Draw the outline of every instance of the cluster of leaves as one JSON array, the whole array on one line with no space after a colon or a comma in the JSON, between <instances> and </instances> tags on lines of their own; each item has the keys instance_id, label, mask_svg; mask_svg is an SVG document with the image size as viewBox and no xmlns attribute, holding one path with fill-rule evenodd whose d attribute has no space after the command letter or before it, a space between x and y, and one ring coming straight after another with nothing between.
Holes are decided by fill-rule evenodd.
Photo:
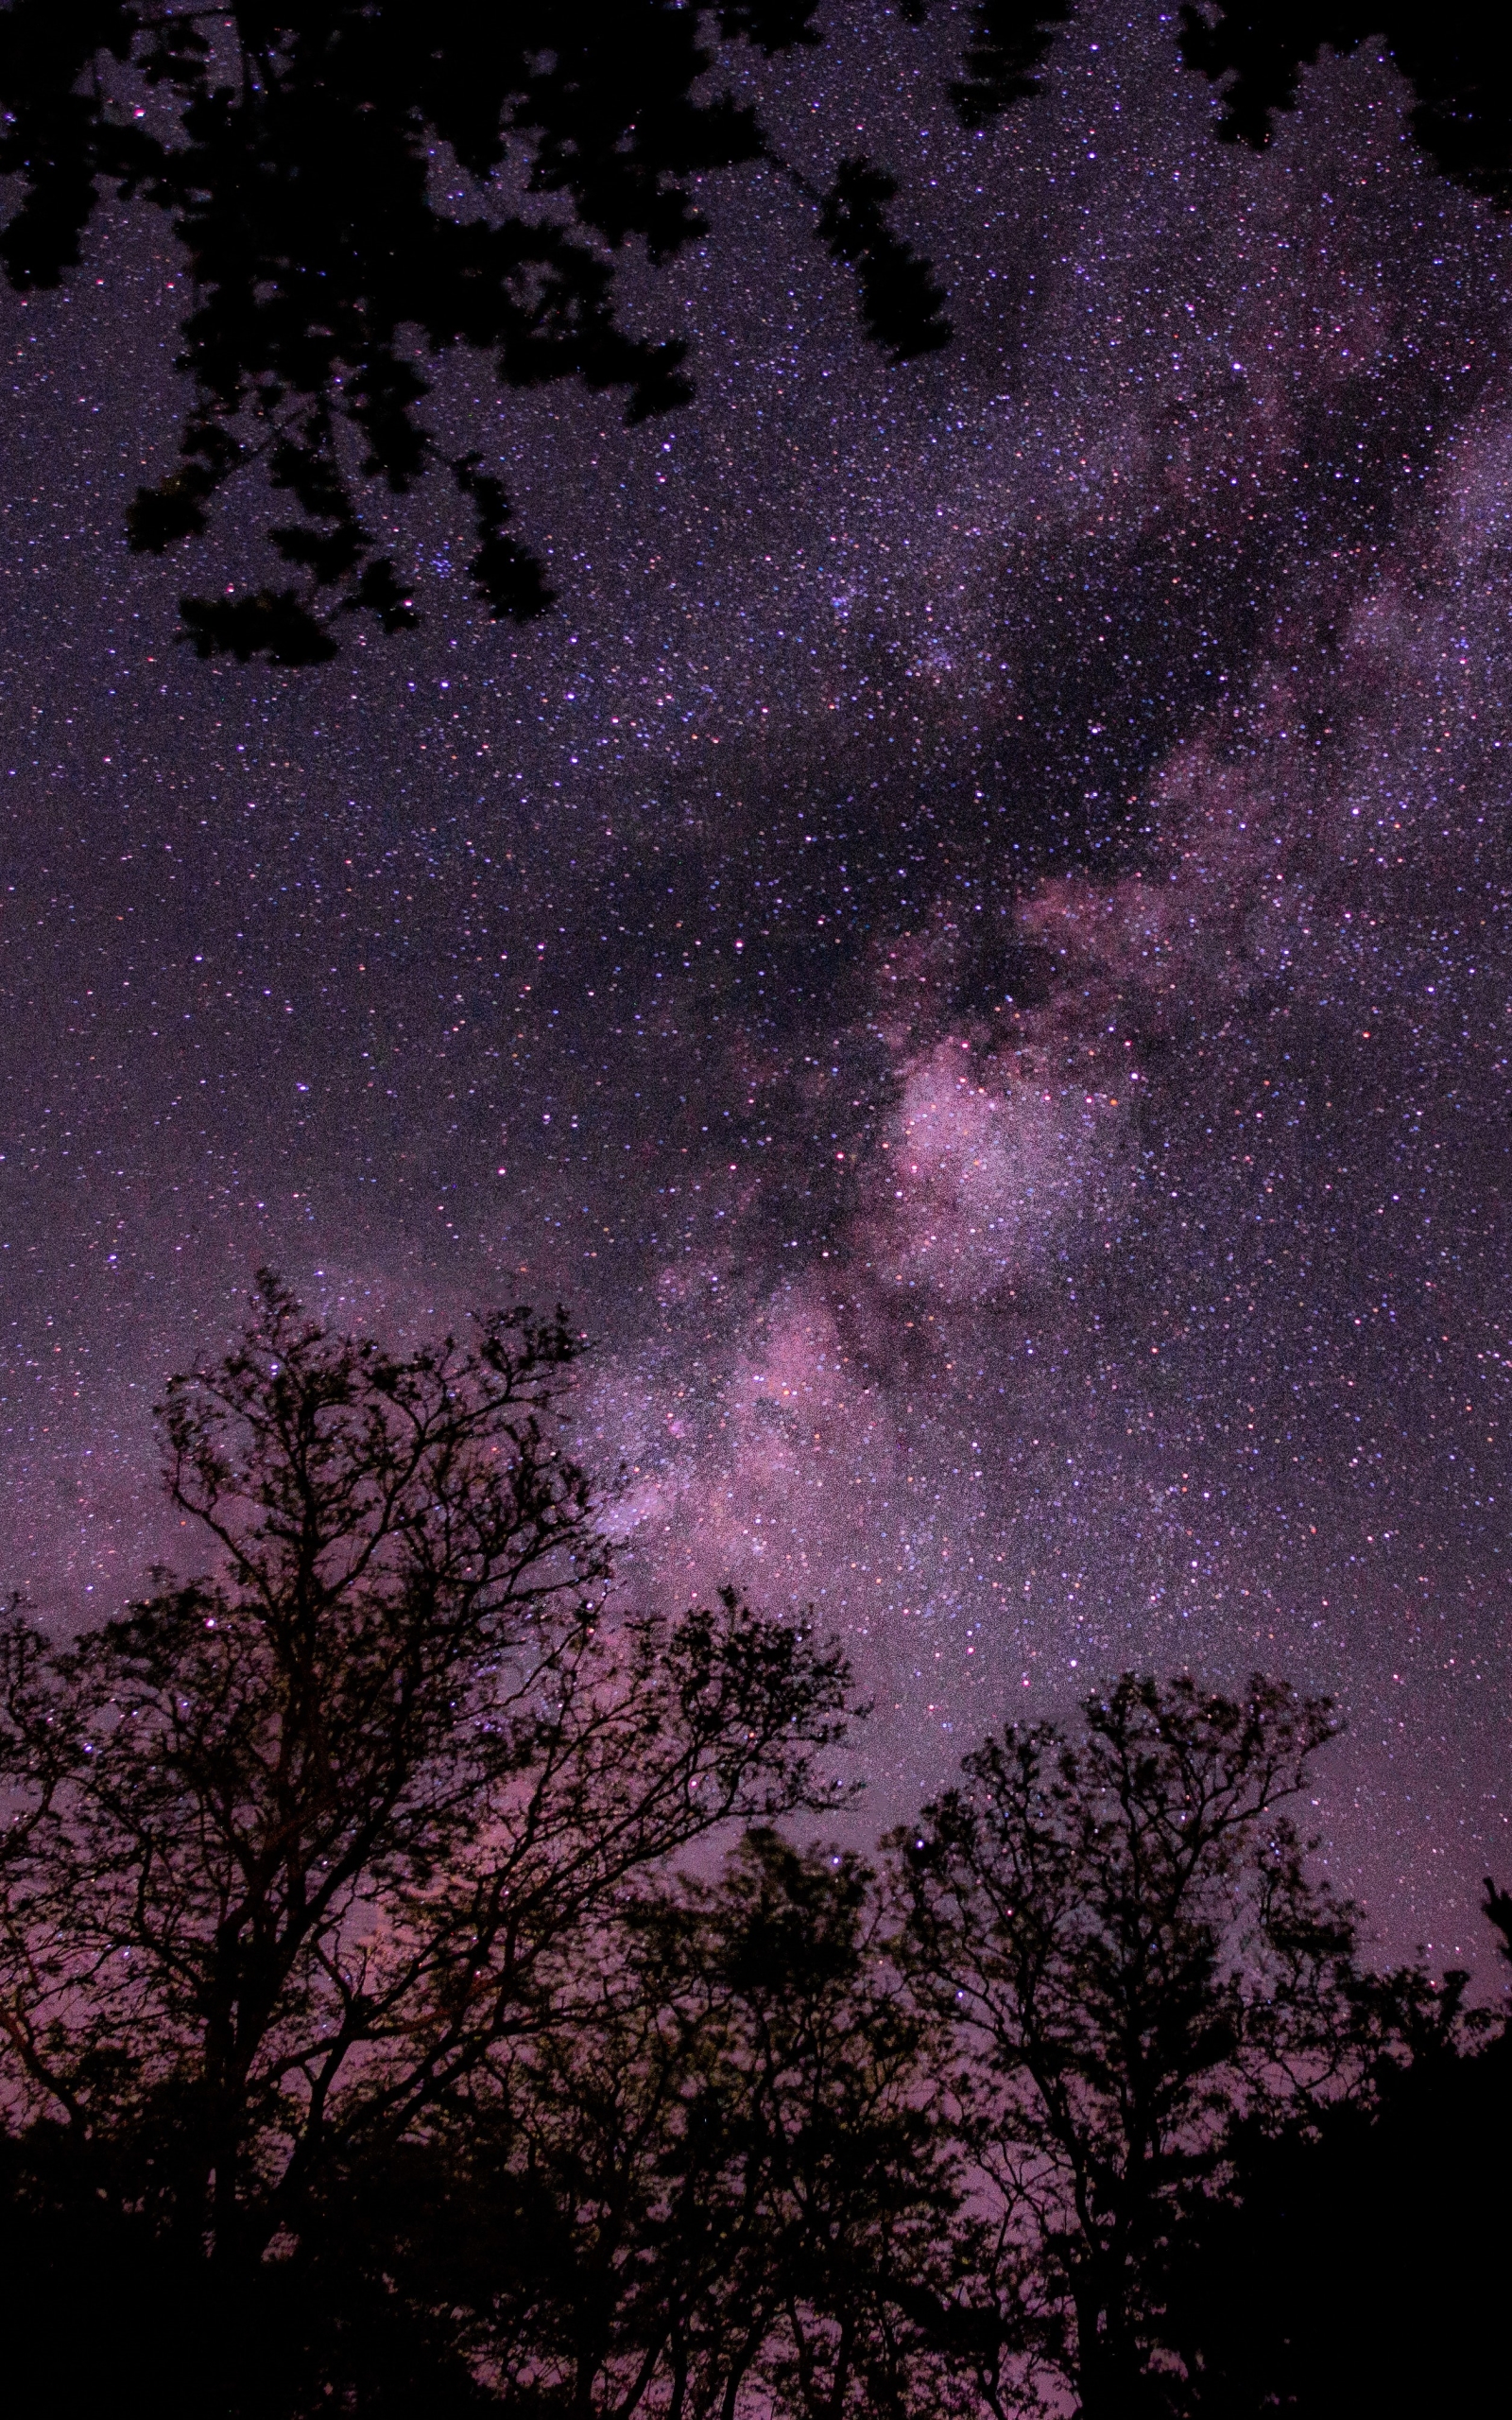
<instances>
[{"instance_id":1,"label":"cluster of leaves","mask_svg":"<svg viewBox=\"0 0 1512 2420\"><path fill-rule=\"evenodd\" d=\"M0 169L20 183L0 252L17 288L56 286L79 263L81 240L102 188L165 215L190 272L180 367L193 385L176 467L129 509L130 544L153 554L203 532L227 483L254 464L294 512L267 533L291 579L182 600L183 634L198 651L309 666L335 654L340 617L369 614L389 633L415 626L415 597L361 507L365 493L403 496L443 462L472 514L472 585L493 618L533 619L552 601L539 560L513 531L511 498L478 445L447 455L421 412L431 386L421 363L461 347L488 359L505 393L566 381L621 394L632 424L690 398L684 344L632 334L622 313L616 259L628 245L662 265L709 231L691 188L715 172L765 161L805 194L818 241L855 274L865 329L899 364L941 348L951 337L941 288L885 215L898 189L885 169L840 150L824 191L778 156L756 108L715 83L721 45L781 55L824 39L820 1L525 0L484 16L448 1L234 0L215 9L167 0L11 0L0 14ZM1380 39L1413 89L1416 138L1444 173L1503 207L1512 201L1504 38L1422 7L1295 5L1184 9L1181 57L1226 89L1220 134L1262 147L1319 52ZM951 99L963 125L977 130L1035 92L1070 0L975 0ZM920 21L929 0L903 0L902 16Z\"/></svg>"},{"instance_id":2,"label":"cluster of leaves","mask_svg":"<svg viewBox=\"0 0 1512 2420\"><path fill-rule=\"evenodd\" d=\"M754 0L710 9L659 0L515 7L486 16L448 5L327 0L287 10L258 0L214 10L89 0L16 0L0 17L0 167L20 177L24 195L0 241L12 284L55 285L78 263L80 240L103 183L167 214L193 277L180 366L194 382L178 467L131 507L131 544L153 553L205 530L213 500L253 459L297 510L270 541L302 583L184 601L184 630L198 649L309 665L336 652L331 614L370 613L390 632L415 623L414 601L358 507L362 482L403 496L440 457L420 410L430 386L415 356L467 347L489 358L506 392L568 380L623 394L632 424L688 399L683 345L628 334L620 310L614 254L632 242L662 264L707 232L690 181L768 154L756 111L705 86L720 40L775 52L816 42L816 0ZM946 341L938 291L882 216L893 182L860 159L846 159L819 213L822 242L857 270L867 325L901 361ZM540 563L510 532L511 501L475 448L447 459L476 525L469 576L492 616L529 620L550 602Z\"/></svg>"},{"instance_id":3,"label":"cluster of leaves","mask_svg":"<svg viewBox=\"0 0 1512 2420\"><path fill-rule=\"evenodd\" d=\"M0 1645L0 1752L12 1816L3 1841L0 2003L22 2107L94 2135L172 2121L173 2159L155 2168L179 2226L214 2235L224 2258L259 2258L322 2176L401 2141L502 2046L530 2035L560 2003L562 1961L630 1879L734 1817L750 1820L809 1803L844 1701L844 1667L793 1628L756 1619L734 1598L675 1622L605 1613L606 1559L585 1484L554 1433L554 1388L576 1349L563 1323L511 1313L485 1322L474 1343L399 1357L321 1330L268 1278L254 1326L225 1364L176 1383L165 1408L171 1499L220 1553L212 1577L169 1582L114 1622L60 1648L13 1608Z\"/></svg>"},{"instance_id":4,"label":"cluster of leaves","mask_svg":"<svg viewBox=\"0 0 1512 2420\"><path fill-rule=\"evenodd\" d=\"M1288 1811L1334 1724L1328 1707L1258 1677L1241 1701L1129 1677L1086 1704L1080 1733L1015 1724L965 1759L962 1780L868 1861L784 1839L780 1819L834 1803L826 1767L851 1708L840 1654L734 1598L671 1622L619 1608L587 1483L562 1449L558 1397L578 1348L565 1322L514 1312L481 1322L471 1341L402 1355L323 1331L268 1277L242 1344L169 1390L167 1492L214 1556L100 1629L60 1644L13 1606L0 1640L0 2253L12 2296L7 2370L40 2409L94 2410L112 2393L123 2336L150 2346L150 2389L163 2419L514 2411L546 2420L905 2419L1064 2409L1180 2419L1307 2404L1308 2365L1332 2315L1257 2291L1257 2229L1301 2200L1338 2212L1363 2186L1400 2234L1393 2159L1419 2195L1453 2187L1455 2146L1512 2118L1507 2036L1463 2007L1465 1976L1372 1975L1358 1962L1354 1912L1314 1883ZM715 1879L679 1871L690 1850L735 1835Z\"/></svg>"},{"instance_id":5,"label":"cluster of leaves","mask_svg":"<svg viewBox=\"0 0 1512 2420\"><path fill-rule=\"evenodd\" d=\"M1432 8L1422 0L1210 0L1210 5L1182 7L1180 46L1184 62L1224 87L1219 139L1264 148L1271 138L1277 114L1297 109L1303 68L1316 65L1325 49L1348 57L1368 43L1390 60L1411 91L1410 132L1428 160L1448 179L1503 211L1512 206L1512 36L1499 17Z\"/></svg>"},{"instance_id":6,"label":"cluster of leaves","mask_svg":"<svg viewBox=\"0 0 1512 2420\"><path fill-rule=\"evenodd\" d=\"M1201 2297L1191 2286L1195 2249L1214 2210L1230 2211L1251 2189L1246 2161L1282 2140L1301 2145L1342 2109L1366 2128L1404 2067L1473 2042L1485 2019L1465 2016L1463 1973L1435 1985L1417 1968L1373 1978L1357 1963L1357 1913L1309 1876L1305 1843L1286 1811L1335 1726L1332 1709L1257 1674L1244 1702L1206 1694L1181 1674L1165 1685L1126 1675L1108 1696L1087 1701L1082 1737L1069 1740L1056 1726L1013 1727L963 1760L963 1782L894 1840L912 1991L960 2043L965 2130L1004 2226L999 2292L1012 2279L1020 2354L1074 2387L1080 2411L1091 2417L1196 2411L1195 2384L1220 2365Z\"/></svg>"}]
</instances>

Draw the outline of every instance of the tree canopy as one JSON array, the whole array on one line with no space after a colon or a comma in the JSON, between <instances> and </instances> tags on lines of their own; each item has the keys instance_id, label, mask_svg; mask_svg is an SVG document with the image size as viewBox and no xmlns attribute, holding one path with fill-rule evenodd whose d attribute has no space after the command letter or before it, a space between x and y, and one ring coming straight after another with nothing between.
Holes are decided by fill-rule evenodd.
<instances>
[{"instance_id":1,"label":"tree canopy","mask_svg":"<svg viewBox=\"0 0 1512 2420\"><path fill-rule=\"evenodd\" d=\"M135 2145L168 2235L209 2247L216 2269L252 2265L350 2170L417 2135L489 2065L562 2016L562 1971L638 1877L734 1818L771 1817L824 1793L814 1758L836 1737L846 1692L841 1658L729 1599L672 1624L606 1605L608 1560L582 1478L553 1434L554 1383L576 1351L563 1323L507 1315L483 1323L475 1341L402 1357L322 1331L268 1278L243 1344L221 1365L178 1381L165 1406L168 1493L217 1559L207 1577L173 1579L103 1628L60 1646L13 1605L0 1637L0 1782L10 1815L0 1850L0 2003L13 2106L80 2139Z\"/></svg>"},{"instance_id":2,"label":"tree canopy","mask_svg":"<svg viewBox=\"0 0 1512 2420\"><path fill-rule=\"evenodd\" d=\"M1238 1694L1124 1674L1067 1725L1009 1723L964 1758L960 1781L868 1858L812 1836L836 1799L831 1754L854 1709L838 1651L730 1596L670 1620L621 1600L588 1482L563 1449L558 1406L579 1342L560 1316L493 1315L467 1339L404 1353L323 1330L268 1276L239 1345L173 1384L163 1409L167 1495L207 1559L73 1639L12 1605L0 1634L0 2253L9 2289L7 2381L39 2410L97 2411L127 2372L165 2420L510 2412L542 2420L997 2420L1055 2410L1177 2420L1390 2399L1488 2344L1493 2253L1474 2220L1477 2177L1512 2138L1512 2036L1458 1975L1371 1968L1355 1910L1321 1886L1289 1815L1338 1726L1331 1707L1258 1675ZM1382 2362L1370 2335L1427 2274L1457 2334L1447 2355L1430 2310ZM1346 2226L1355 2247L1321 2298L1311 2269ZM1512 1937L1512 1898L1488 1886L1486 1914Z\"/></svg>"},{"instance_id":3,"label":"tree canopy","mask_svg":"<svg viewBox=\"0 0 1512 2420\"><path fill-rule=\"evenodd\" d=\"M1410 1969L1378 1984L1360 1966L1358 1914L1315 1879L1289 1811L1337 1722L1332 1708L1257 1674L1243 1700L1203 1691L1185 1674L1163 1684L1128 1675L1086 1705L1079 1737L1053 1724L1011 1726L963 1759L963 1780L892 1841L907 1910L902 1950L916 1990L956 2039L956 2085L973 2152L1002 2214L998 2280L1005 2342L1017 2332L1026 2363L1057 2373L1090 2420L1158 2409L1151 2382L1172 2346L1164 2284L1196 2199L1223 2184L1238 2129L1264 2142L1284 2126L1304 2136L1319 2110L1368 2107L1410 2042L1453 2036L1464 1976L1448 1979L1446 1998Z\"/></svg>"},{"instance_id":4,"label":"tree canopy","mask_svg":"<svg viewBox=\"0 0 1512 2420\"><path fill-rule=\"evenodd\" d=\"M897 364L940 349L953 333L935 274L887 222L897 179L835 135L823 188L782 156L757 106L730 89L734 58L816 47L841 22L818 1L559 0L485 12L443 0L311 0L296 9L246 0L215 9L158 0L11 0L0 14L0 169L18 182L0 251L13 287L57 286L78 266L84 232L103 190L164 219L190 272L179 366L192 389L174 470L138 493L128 517L130 545L154 554L203 533L233 480L261 479L277 514L266 534L284 572L182 600L182 634L198 650L301 666L331 657L345 616L369 615L389 633L415 626L416 603L378 531L380 503L443 471L465 500L476 541L466 569L494 619L531 620L552 602L540 561L517 530L492 429L452 451L424 415L431 362L460 348L487 361L503 394L568 381L620 396L632 424L687 402L693 391L685 344L635 332L619 271L627 252L662 266L711 231L701 198L712 174L764 164L803 195L816 242L852 273L865 332ZM1414 138L1441 172L1502 208L1512 202L1512 112L1502 33L1420 5L1297 3L1290 7L1188 6L1180 14L1179 58L1223 88L1218 135L1262 148L1319 55L1378 41L1410 86ZM964 125L979 130L1038 92L1053 43L1074 19L1070 1L975 0L949 99ZM929 0L902 0L902 16L920 22Z\"/></svg>"}]
</instances>

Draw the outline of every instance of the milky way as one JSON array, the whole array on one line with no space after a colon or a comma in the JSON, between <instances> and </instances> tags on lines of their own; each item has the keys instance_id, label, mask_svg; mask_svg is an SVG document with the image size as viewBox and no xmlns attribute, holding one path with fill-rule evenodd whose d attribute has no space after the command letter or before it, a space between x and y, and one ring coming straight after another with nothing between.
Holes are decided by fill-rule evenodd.
<instances>
[{"instance_id":1,"label":"milky way","mask_svg":"<svg viewBox=\"0 0 1512 2420\"><path fill-rule=\"evenodd\" d=\"M112 1606L173 1540L152 1483L149 1409L168 1371L230 1335L250 1270L269 1259L333 1317L421 1336L480 1301L564 1298L596 1345L576 1415L581 1446L611 1485L626 1585L677 1602L730 1578L766 1603L814 1606L847 1640L870 1696L868 1821L901 1813L1004 1713L1057 1713L1120 1666L1193 1667L1226 1684L1261 1665L1337 1693L1350 1726L1319 1789L1326 1857L1394 1945L1474 1951L1477 1877L1512 1869L1507 1829L1508 1135L1512 402L1503 372L1507 231L1418 164L1380 63L1329 67L1263 161L1214 146L1206 90L1174 76L1167 35L1108 11L1080 25L1041 99L987 139L962 136L939 100L952 27L919 36L879 11L856 46L782 67L767 95L794 160L818 170L835 111L901 172L959 330L951 354L891 372L857 338L850 298L777 180L717 186L718 243L644 285L647 321L694 337L701 395L692 411L626 433L591 399L486 403L561 609L525 636L477 623L448 577L455 532L418 514L402 525L428 631L298 675L198 666L171 643L183 566L134 562L119 535L125 501L171 455L178 267L108 209L71 292L5 304L13 367L5 447L4 1457L12 1578L69 1618ZM438 407L470 425L479 383L453 364Z\"/></svg>"}]
</instances>

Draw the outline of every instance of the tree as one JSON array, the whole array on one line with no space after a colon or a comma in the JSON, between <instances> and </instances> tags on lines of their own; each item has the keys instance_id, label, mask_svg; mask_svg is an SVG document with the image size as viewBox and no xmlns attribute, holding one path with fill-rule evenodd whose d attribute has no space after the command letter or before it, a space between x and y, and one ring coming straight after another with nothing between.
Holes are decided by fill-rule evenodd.
<instances>
[{"instance_id":1,"label":"tree","mask_svg":"<svg viewBox=\"0 0 1512 2420\"><path fill-rule=\"evenodd\" d=\"M255 469L288 517L267 531L285 584L235 581L219 596L184 597L182 635L198 650L306 666L334 656L343 617L369 614L388 632L414 627L417 608L373 515L444 464L473 521L470 579L491 616L528 621L551 603L540 562L516 534L500 464L478 442L449 452L423 418L430 360L462 347L490 361L504 394L565 380L623 396L632 424L689 399L683 344L635 334L621 305L617 263L630 246L660 266L708 231L688 181L762 163L803 195L817 240L854 274L865 329L899 364L941 347L952 333L931 270L886 224L895 179L839 139L824 192L781 156L756 108L712 84L723 44L774 57L824 40L820 1L528 0L485 14L449 0L315 0L299 8L245 0L215 8L168 0L12 0L0 15L0 170L20 182L0 251L13 286L56 286L74 267L101 188L165 216L189 271L180 366L194 389L176 468L130 507L129 543L153 553L202 533L228 483ZM1291 6L1186 8L1180 56L1225 90L1219 135L1263 147L1277 112L1296 106L1302 66L1375 37L1409 83L1416 140L1443 173L1503 208L1512 203L1512 106L1500 36L1415 0L1341 6L1297 0ZM964 125L979 130L1034 94L1071 0L975 0L950 99ZM929 0L902 0L902 15L919 22Z\"/></svg>"},{"instance_id":2,"label":"tree","mask_svg":"<svg viewBox=\"0 0 1512 2420\"><path fill-rule=\"evenodd\" d=\"M594 1973L627 1891L721 1825L829 1801L816 1761L842 1725L847 1675L838 1654L727 1598L674 1622L616 1608L586 1480L559 1443L556 1396L578 1348L563 1323L516 1312L481 1322L473 1340L399 1356L308 1323L276 1278L265 1277L245 1340L222 1363L174 1382L165 1408L168 1495L217 1560L209 1576L158 1579L151 1597L69 1646L51 1639L13 1606L0 1644L0 1781L10 1815L0 1858L0 2064L7 2106L33 2181L73 2172L227 2307L257 2308L272 2266L295 2277L330 2216L441 2139L449 2112L501 2091L522 2047L589 2021Z\"/></svg>"},{"instance_id":3,"label":"tree","mask_svg":"<svg viewBox=\"0 0 1512 2420\"><path fill-rule=\"evenodd\" d=\"M1330 1706L1257 1677L1244 1702L1125 1675L1107 1697L1086 1700L1084 1735L1073 1741L1053 1725L1013 1726L964 1760L964 1780L892 1842L914 1987L957 2031L965 2133L1001 2211L1001 2277L1025 2312L1022 2360L1061 2370L1090 2420L1161 2408L1159 2277L1173 2228L1194 2187L1222 2174L1231 2127L1359 2085L1393 2033L1400 1992L1364 1987L1354 1969L1352 1916L1305 1876L1302 1844L1284 1810L1334 1726Z\"/></svg>"},{"instance_id":4,"label":"tree","mask_svg":"<svg viewBox=\"0 0 1512 2420\"><path fill-rule=\"evenodd\" d=\"M749 2408L817 2420L938 2409L943 2364L915 2315L946 2293L957 2165L931 2074L931 2030L885 1959L873 1875L857 1858L796 1849L765 1827L747 1836L713 1884L690 1880L644 1898L603 1982L599 2022L542 2036L512 2072L509 2100L478 2111L460 2146L487 2254L472 2261L474 2354L512 2409L581 2420L595 2412L706 2420Z\"/></svg>"},{"instance_id":5,"label":"tree","mask_svg":"<svg viewBox=\"0 0 1512 2420\"><path fill-rule=\"evenodd\" d=\"M209 2268L196 2246L163 2231L152 2200L153 2158L140 2139L77 2140L68 2129L35 2126L0 2137L0 2261L3 2265L6 2386L14 2408L80 2420L120 2402L125 2379L132 2401L166 2420L299 2420L320 2411L358 2410L366 2420L461 2420L487 2408L489 2398L460 2345L450 2295L468 2271L459 2256L463 2218L430 2143L369 2161L343 2193L322 2195L294 2253L229 2277Z\"/></svg>"},{"instance_id":6,"label":"tree","mask_svg":"<svg viewBox=\"0 0 1512 2420\"><path fill-rule=\"evenodd\" d=\"M407 1356L322 1330L267 1276L241 1345L168 1392L168 1495L215 1561L67 1644L11 1608L0 1637L0 2254L11 2293L7 2376L60 2413L99 2408L121 2333L163 2420L294 2420L335 2409L457 2419L502 2402L538 2420L878 2419L1025 2409L1046 2371L1090 2418L1205 2420L1366 2398L1389 2411L1451 2372L1431 2325L1400 2319L1423 2281L1490 2354L1494 2241L1467 2217L1504 2172L1512 2109L1505 2030L1464 2008L1465 1977L1364 1971L1351 1911L1311 1882L1288 1806L1334 1726L1329 1706L1257 1677L1243 1702L1131 1677L1086 1703L1083 1734L1012 1725L964 1760L964 1780L890 1843L886 1887L860 1858L784 1841L774 1819L832 1802L820 1765L846 1720L848 1678L839 1653L727 1598L673 1622L618 1608L586 1479L562 1448L558 1403L578 1346L563 1322L512 1312ZM675 1872L679 1855L739 1822L754 1826L712 1882ZM1512 1940L1512 1895L1487 1885L1486 1914ZM1314 2293L1308 2265L1331 2255L1333 2292ZM1393 2360L1367 2347L1389 2321Z\"/></svg>"},{"instance_id":7,"label":"tree","mask_svg":"<svg viewBox=\"0 0 1512 2420\"><path fill-rule=\"evenodd\" d=\"M1504 2364L1505 2178L1512 2169L1512 2036L1486 2008L1461 2010L1464 1975L1449 1975L1435 1995L1424 1994L1401 2055L1379 2066L1374 2092L1300 2110L1278 2128L1248 2122L1231 2131L1222 2189L1190 2194L1167 2249L1159 2294L1160 2334L1179 2362L1169 2381L1169 2409L1188 2420L1251 2420L1280 2411L1309 2420L1352 2409L1383 2420L1413 2420L1427 2408L1474 2409ZM1487 1913L1500 1927L1496 1893L1488 1884Z\"/></svg>"},{"instance_id":8,"label":"tree","mask_svg":"<svg viewBox=\"0 0 1512 2420\"><path fill-rule=\"evenodd\" d=\"M1297 108L1303 68L1316 65L1325 48L1348 57L1370 42L1389 60L1413 95L1408 126L1420 150L1447 179L1503 210L1512 208L1512 48L1501 21L1491 15L1432 8L1419 0L1218 0L1182 7L1180 46L1184 62L1224 87L1224 111L1216 130L1220 139L1264 148L1271 139L1276 115Z\"/></svg>"},{"instance_id":9,"label":"tree","mask_svg":"<svg viewBox=\"0 0 1512 2420\"><path fill-rule=\"evenodd\" d=\"M335 654L335 616L369 612L390 632L415 624L414 602L358 505L365 483L403 496L442 455L419 411L430 389L412 339L433 357L461 346L490 357L505 392L567 380L623 395L632 424L688 398L683 344L630 335L620 308L614 256L633 242L661 264L706 231L686 180L773 155L754 109L700 88L721 39L772 54L814 42L817 0L734 0L714 9L667 0L561 0L487 12L443 0L322 0L294 9L244 0L217 9L85 0L14 0L0 18L0 170L19 175L23 194L0 242L13 285L55 286L74 266L102 183L166 214L193 274L180 365L194 384L178 468L130 508L131 544L154 552L206 529L211 501L253 462L296 515L270 529L272 547L303 583L183 600L184 633L198 648L307 665ZM867 329L901 361L940 346L949 333L932 278L883 216L894 182L862 157L845 156L826 194L778 161L813 207L817 238L855 273ZM511 507L495 462L470 447L444 458L474 518L471 580L492 616L529 620L550 603L540 563L509 532Z\"/></svg>"}]
</instances>

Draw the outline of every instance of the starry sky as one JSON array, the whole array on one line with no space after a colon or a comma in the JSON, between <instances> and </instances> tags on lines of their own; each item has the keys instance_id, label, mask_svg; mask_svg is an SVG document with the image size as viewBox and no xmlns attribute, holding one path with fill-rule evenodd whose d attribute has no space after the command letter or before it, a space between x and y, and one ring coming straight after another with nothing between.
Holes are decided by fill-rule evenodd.
<instances>
[{"instance_id":1,"label":"starry sky","mask_svg":"<svg viewBox=\"0 0 1512 2420\"><path fill-rule=\"evenodd\" d=\"M496 440L559 606L528 631L488 624L451 568L468 540L440 494L404 507L391 533L428 625L311 672L201 666L173 642L179 592L249 568L249 528L228 526L198 563L129 555L124 506L173 459L181 269L161 230L107 204L68 290L6 298L0 614L0 1461L9 1580L67 1621L106 1615L176 1543L156 1482L150 1410L170 1371L229 1340L259 1262L335 1320L418 1341L481 1303L564 1300L593 1342L573 1426L607 1490L627 1589L675 1605L730 1578L768 1606L808 1605L845 1639L868 1695L867 1827L904 1815L991 1723L1056 1713L1125 1665L1239 1682L1257 1665L1338 1695L1349 1728L1318 1771L1321 1853L1390 1949L1480 1957L1479 1876L1508 1877L1508 1061L1512 1031L1512 400L1507 386L1509 228L1419 165L1380 61L1328 65L1262 161L1212 143L1212 104L1152 14L1091 7L1059 49L1043 96L980 138L956 129L942 95L959 30L948 9L922 34L867 6L830 49L761 71L762 104L795 164L824 176L838 144L887 161L952 301L954 348L897 371L868 347L792 186L761 170L713 182L713 237L635 289L647 327L693 340L698 402L633 432L595 397L501 398L469 359L441 365L436 424Z\"/></svg>"}]
</instances>

